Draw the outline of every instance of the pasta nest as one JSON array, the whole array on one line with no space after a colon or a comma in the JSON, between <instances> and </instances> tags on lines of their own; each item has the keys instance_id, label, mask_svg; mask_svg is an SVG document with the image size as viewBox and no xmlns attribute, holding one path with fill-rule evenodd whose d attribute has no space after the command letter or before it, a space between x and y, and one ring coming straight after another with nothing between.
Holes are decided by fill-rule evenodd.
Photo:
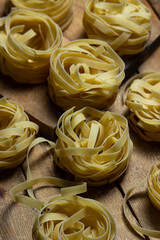
<instances>
[{"instance_id":1,"label":"pasta nest","mask_svg":"<svg viewBox=\"0 0 160 240\"><path fill-rule=\"evenodd\" d=\"M160 73L154 72L148 72L150 73L145 73L137 75L131 79L129 83L132 82L128 90L128 92L125 104L131 111L131 113L129 117L130 124L136 133L138 133L141 138L147 141L160 141Z\"/></svg>"},{"instance_id":2,"label":"pasta nest","mask_svg":"<svg viewBox=\"0 0 160 240\"><path fill-rule=\"evenodd\" d=\"M74 112L74 108L68 110L60 117L57 125L56 132L58 139L57 139L54 151L54 160L59 167L71 173L81 179L88 182L88 184L94 186L103 185L114 181L122 175L126 169L132 152L132 143L129 134L128 122L126 118L115 113L104 112L88 107L82 109Z\"/></svg>"},{"instance_id":3,"label":"pasta nest","mask_svg":"<svg viewBox=\"0 0 160 240\"><path fill-rule=\"evenodd\" d=\"M52 51L59 47L62 41L62 33L60 28L51 18L44 14L37 13L27 10L13 10L9 15L0 19L0 69L2 73L8 75L18 82L23 83L30 83L30 84L43 82L47 79L49 72L49 61Z\"/></svg>"},{"instance_id":4,"label":"pasta nest","mask_svg":"<svg viewBox=\"0 0 160 240\"><path fill-rule=\"evenodd\" d=\"M1 98L0 101L0 170L4 169L13 168L17 166L22 163L26 156L28 148L31 143L35 138L35 136L38 132L38 125L30 121L27 115L24 111L23 107L19 104L15 102L4 99L6 98Z\"/></svg>"},{"instance_id":5,"label":"pasta nest","mask_svg":"<svg viewBox=\"0 0 160 240\"><path fill-rule=\"evenodd\" d=\"M33 228L33 240L44 239L48 239L60 240L65 239L69 240L74 239L93 239L112 240L116 239L116 226L113 218L111 214L104 205L94 200L80 197L78 196L70 196L64 197L55 197L47 204L41 209L39 213Z\"/></svg>"},{"instance_id":6,"label":"pasta nest","mask_svg":"<svg viewBox=\"0 0 160 240\"><path fill-rule=\"evenodd\" d=\"M102 41L89 39L84 39L82 40L77 40L70 43L65 46L54 51L51 57L50 64L50 74L48 79L49 89L49 93L51 97L54 102L65 110L70 108L74 105L78 109L83 107L88 106L94 107L99 109L103 109L110 106L114 101L116 97L119 85L120 85L124 78L124 63L121 59L108 44Z\"/></svg>"},{"instance_id":7,"label":"pasta nest","mask_svg":"<svg viewBox=\"0 0 160 240\"><path fill-rule=\"evenodd\" d=\"M68 26L71 22L73 17L73 0L55 0L57 1L50 0L48 1L44 0L38 1L40 0L31 0L33 1L27 0L28 1L20 0L10 0L13 5L14 6L20 9L31 10L38 13L42 13L46 14L53 19L53 21L57 23L61 28L63 30L68 27Z\"/></svg>"},{"instance_id":8,"label":"pasta nest","mask_svg":"<svg viewBox=\"0 0 160 240\"><path fill-rule=\"evenodd\" d=\"M151 14L148 8L138 0L115 0L111 1L99 0L88 0L85 5L84 17L83 21L85 30L89 38L101 39L105 41L110 44L113 49L119 53L119 55L129 55L136 54L142 51L145 47L150 35L151 25Z\"/></svg>"},{"instance_id":9,"label":"pasta nest","mask_svg":"<svg viewBox=\"0 0 160 240\"><path fill-rule=\"evenodd\" d=\"M155 166L153 166L151 167L148 179L148 194L151 201L155 207L159 210L160 210L160 163Z\"/></svg>"}]
</instances>

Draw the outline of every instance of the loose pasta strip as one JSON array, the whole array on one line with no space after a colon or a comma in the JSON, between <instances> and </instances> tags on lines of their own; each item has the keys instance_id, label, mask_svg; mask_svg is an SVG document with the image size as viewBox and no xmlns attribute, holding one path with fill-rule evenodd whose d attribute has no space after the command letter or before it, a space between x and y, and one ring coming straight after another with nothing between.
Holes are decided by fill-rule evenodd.
<instances>
[{"instance_id":1,"label":"loose pasta strip","mask_svg":"<svg viewBox=\"0 0 160 240\"><path fill-rule=\"evenodd\" d=\"M27 115L24 111L23 107L19 104L15 102L4 99L6 98L1 98L0 101L0 170L11 168L13 168L17 166L23 162L26 157L27 149L28 151L29 146L35 138L35 136L38 132L38 125L30 121Z\"/></svg>"},{"instance_id":2,"label":"loose pasta strip","mask_svg":"<svg viewBox=\"0 0 160 240\"><path fill-rule=\"evenodd\" d=\"M126 192L123 203L123 208L125 216L127 219L129 223L135 231L141 234L143 234L149 237L160 238L160 231L156 230L152 230L144 228L141 227L132 222L129 217L128 212L127 200L128 200L133 191L145 182L147 181L148 185L148 195L153 205L159 210L160 210L160 163L159 163L155 166L151 166L151 167L148 178L143 180L143 181L134 187L133 187Z\"/></svg>"},{"instance_id":3,"label":"loose pasta strip","mask_svg":"<svg viewBox=\"0 0 160 240\"><path fill-rule=\"evenodd\" d=\"M59 47L62 41L62 33L60 28L51 18L44 14L38 13L33 12L28 10L18 10L14 9L9 15L5 17L0 19L0 69L4 75L8 75L18 82L23 83L28 83L30 84L43 82L47 79L49 72L49 61L52 51Z\"/></svg>"},{"instance_id":4,"label":"loose pasta strip","mask_svg":"<svg viewBox=\"0 0 160 240\"><path fill-rule=\"evenodd\" d=\"M130 139L127 119L124 117L115 113L104 112L88 107L87 107L75 112L73 108L66 111L60 118L57 125L56 132L58 138L55 145L54 154L54 160L59 167L71 173L77 177L88 182L89 185L96 186L105 184L114 181L122 175L126 169L132 152L132 143Z\"/></svg>"},{"instance_id":5,"label":"loose pasta strip","mask_svg":"<svg viewBox=\"0 0 160 240\"><path fill-rule=\"evenodd\" d=\"M62 30L66 29L71 22L73 17L73 0L58 0L54 1L50 0L49 1L43 0L26 0L28 1L20 0L10 0L10 1L13 5L14 6L20 9L24 9L33 11L38 13L42 13L46 14L53 19L53 21L57 23L61 28Z\"/></svg>"},{"instance_id":6,"label":"loose pasta strip","mask_svg":"<svg viewBox=\"0 0 160 240\"><path fill-rule=\"evenodd\" d=\"M70 108L74 105L78 109L83 107L88 106L94 107L100 109L104 109L110 106L114 101L117 95L118 89L124 78L124 63L121 59L113 50L108 44L102 41L96 40L86 39L81 40L77 40L70 43L65 46L54 51L51 57L50 66L50 73L48 81L49 85L49 93L51 97L54 102L65 110Z\"/></svg>"},{"instance_id":7,"label":"loose pasta strip","mask_svg":"<svg viewBox=\"0 0 160 240\"><path fill-rule=\"evenodd\" d=\"M89 38L100 39L105 41L111 45L114 50L118 52L119 55L129 55L136 54L142 51L145 47L150 35L151 27L151 14L148 8L144 5L138 0L115 0L111 1L101 0L87 0L85 6L84 17L83 21L85 30Z\"/></svg>"},{"instance_id":8,"label":"loose pasta strip","mask_svg":"<svg viewBox=\"0 0 160 240\"><path fill-rule=\"evenodd\" d=\"M145 73L134 76L129 82L131 84L128 90L128 92L125 103L127 107L131 110L131 113L129 117L130 124L136 133L138 133L141 138L147 141L160 141L160 73L156 72L148 72L150 73Z\"/></svg>"},{"instance_id":9,"label":"loose pasta strip","mask_svg":"<svg viewBox=\"0 0 160 240\"><path fill-rule=\"evenodd\" d=\"M10 195L13 200L35 208L39 209L39 211L35 223L33 227L33 239L37 240L40 239L47 240L55 239L53 240L72 239L93 239L112 240L116 239L116 225L114 220L111 214L107 208L103 205L95 200L83 198L76 195L87 191L86 183L82 182L73 182L53 177L42 177L33 179L30 172L29 163L29 159L27 158L28 165L27 176L27 181L19 184L13 187L10 191ZM33 186L40 183L52 184L57 187L63 187L60 195L55 196L46 203L36 198L32 190ZM54 144L42 138L39 138L33 141L27 153L37 144L41 142L47 141L54 148ZM28 190L29 196L30 197L19 194L21 191Z\"/></svg>"}]
</instances>

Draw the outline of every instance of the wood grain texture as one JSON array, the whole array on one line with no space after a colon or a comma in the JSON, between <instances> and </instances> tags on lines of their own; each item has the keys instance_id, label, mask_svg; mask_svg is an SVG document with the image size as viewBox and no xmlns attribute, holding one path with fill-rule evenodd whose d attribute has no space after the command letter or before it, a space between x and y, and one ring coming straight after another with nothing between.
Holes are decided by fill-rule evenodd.
<instances>
[{"instance_id":1,"label":"wood grain texture","mask_svg":"<svg viewBox=\"0 0 160 240\"><path fill-rule=\"evenodd\" d=\"M160 17L160 1L158 0L149 0L150 3L156 12L159 17Z\"/></svg>"},{"instance_id":2,"label":"wood grain texture","mask_svg":"<svg viewBox=\"0 0 160 240\"><path fill-rule=\"evenodd\" d=\"M21 204L15 204L11 199L9 195L9 190L15 185L25 180L23 173L20 167L19 168L12 170L5 171L1 172L0 179L0 240L27 240L32 239L31 237L32 233L31 229L34 222L35 216L35 211L34 211L30 208Z\"/></svg>"}]
</instances>

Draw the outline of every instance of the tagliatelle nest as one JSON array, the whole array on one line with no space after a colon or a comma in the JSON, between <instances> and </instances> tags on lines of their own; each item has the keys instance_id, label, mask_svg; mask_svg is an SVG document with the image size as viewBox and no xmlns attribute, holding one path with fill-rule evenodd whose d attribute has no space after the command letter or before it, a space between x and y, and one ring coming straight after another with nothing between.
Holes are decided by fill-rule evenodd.
<instances>
[{"instance_id":1,"label":"tagliatelle nest","mask_svg":"<svg viewBox=\"0 0 160 240\"><path fill-rule=\"evenodd\" d=\"M31 10L38 13L42 13L46 14L54 20L62 29L63 30L68 27L68 26L71 22L73 17L73 0L55 0L57 1L51 0L26 0L28 1L20 0L11 0L12 4L18 8L20 9L24 9Z\"/></svg>"},{"instance_id":2,"label":"tagliatelle nest","mask_svg":"<svg viewBox=\"0 0 160 240\"><path fill-rule=\"evenodd\" d=\"M27 115L24 111L23 107L19 104L15 102L4 99L6 98L1 98L0 101L0 170L4 169L13 168L17 166L22 163L26 156L27 151L29 146L31 143L35 138L35 136L38 132L38 125L30 121Z\"/></svg>"},{"instance_id":3,"label":"tagliatelle nest","mask_svg":"<svg viewBox=\"0 0 160 240\"><path fill-rule=\"evenodd\" d=\"M57 125L56 132L58 139L57 139L54 151L54 160L59 167L75 175L75 176L88 182L88 184L93 186L106 184L106 183L114 181L122 175L126 169L132 153L132 143L130 139L127 119L124 117L115 113L104 112L88 107L87 107L75 112L73 108L66 111L60 118Z\"/></svg>"},{"instance_id":4,"label":"tagliatelle nest","mask_svg":"<svg viewBox=\"0 0 160 240\"><path fill-rule=\"evenodd\" d=\"M52 239L57 240L68 239L93 239L97 240L100 239L109 240L116 239L116 226L113 218L111 214L104 205L94 200L80 197L76 196L67 196L69 197L53 198L51 202L41 209L34 225L33 230L33 239L37 240L42 239Z\"/></svg>"},{"instance_id":5,"label":"tagliatelle nest","mask_svg":"<svg viewBox=\"0 0 160 240\"><path fill-rule=\"evenodd\" d=\"M160 210L160 163L155 166L152 166L149 174L148 181L148 194L151 201L155 207L159 210Z\"/></svg>"},{"instance_id":6,"label":"tagliatelle nest","mask_svg":"<svg viewBox=\"0 0 160 240\"><path fill-rule=\"evenodd\" d=\"M130 219L129 214L128 208L127 201L134 190L141 186L142 185L147 181L148 185L148 189L147 187L149 197L153 205L159 210L160 210L160 163L159 163L155 166L152 165L149 174L149 176L141 181L140 183L133 187L129 189L126 193L124 198L123 205L124 214L129 223L132 227L137 233L142 234L149 237L158 238L159 240L160 236L160 232L159 230L155 230L144 228L135 223Z\"/></svg>"},{"instance_id":7,"label":"tagliatelle nest","mask_svg":"<svg viewBox=\"0 0 160 240\"><path fill-rule=\"evenodd\" d=\"M54 102L65 110L70 108L74 105L78 109L83 107L88 106L94 107L100 109L104 109L110 106L114 101L117 95L118 89L124 78L124 63L121 59L113 50L108 44L102 41L96 40L86 39L81 40L77 40L70 43L65 46L54 51L51 57L50 66L50 73L48 81L49 85L49 93L51 97Z\"/></svg>"},{"instance_id":8,"label":"tagliatelle nest","mask_svg":"<svg viewBox=\"0 0 160 240\"><path fill-rule=\"evenodd\" d=\"M18 82L23 83L30 83L30 84L43 82L47 79L49 72L49 61L52 51L59 47L62 41L62 33L60 28L51 18L44 14L37 13L27 10L13 10L9 15L0 19L0 69L4 75L8 75Z\"/></svg>"},{"instance_id":9,"label":"tagliatelle nest","mask_svg":"<svg viewBox=\"0 0 160 240\"><path fill-rule=\"evenodd\" d=\"M34 240L53 240L61 240L65 239L70 240L90 239L101 240L116 240L116 225L112 215L106 207L97 201L90 199L80 197L75 195L81 193L86 192L86 183L76 183L70 182L65 180L52 177L43 177L34 179L21 183L14 187L10 191L10 195L13 200L17 202L23 203L28 206L34 207L40 209L33 228L32 235ZM61 194L54 197L47 203L42 202L34 197L29 197L18 194L21 191L31 188L38 183L49 183L55 186L65 187L61 189Z\"/></svg>"},{"instance_id":10,"label":"tagliatelle nest","mask_svg":"<svg viewBox=\"0 0 160 240\"><path fill-rule=\"evenodd\" d=\"M121 55L129 55L136 54L142 51L146 45L150 35L151 23L151 14L148 8L144 5L138 0L115 0L111 1L99 0L88 0L85 5L84 17L83 21L85 30L89 38L100 39L105 41L111 45L111 47Z\"/></svg>"},{"instance_id":11,"label":"tagliatelle nest","mask_svg":"<svg viewBox=\"0 0 160 240\"><path fill-rule=\"evenodd\" d=\"M130 80L129 83L132 82L132 83L129 88L125 104L131 111L131 113L129 117L130 124L134 130L134 131L140 135L140 137L147 141L160 141L160 73L154 72L148 72L150 73L145 73L137 75Z\"/></svg>"}]
</instances>

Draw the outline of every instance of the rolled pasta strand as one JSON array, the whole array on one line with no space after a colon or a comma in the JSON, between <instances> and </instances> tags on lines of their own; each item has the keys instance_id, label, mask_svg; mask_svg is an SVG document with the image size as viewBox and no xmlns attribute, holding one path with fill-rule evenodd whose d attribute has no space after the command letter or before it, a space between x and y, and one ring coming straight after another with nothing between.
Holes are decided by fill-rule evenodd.
<instances>
[{"instance_id":1,"label":"rolled pasta strand","mask_svg":"<svg viewBox=\"0 0 160 240\"><path fill-rule=\"evenodd\" d=\"M151 27L151 14L148 8L138 0L115 0L111 1L99 0L87 0L85 6L83 24L89 38L100 39L109 43L114 50L118 52L119 55L131 55L136 54L144 50L150 35Z\"/></svg>"},{"instance_id":2,"label":"rolled pasta strand","mask_svg":"<svg viewBox=\"0 0 160 240\"><path fill-rule=\"evenodd\" d=\"M149 72L145 73L139 74L133 77L129 82L129 84L131 83L130 88L129 86L128 91L125 103L127 107L131 110L131 113L129 117L129 121L131 126L134 130L140 137L146 141L160 141L160 73L156 72Z\"/></svg>"},{"instance_id":3,"label":"rolled pasta strand","mask_svg":"<svg viewBox=\"0 0 160 240\"><path fill-rule=\"evenodd\" d=\"M159 162L156 166L152 165L149 173L148 177L142 180L140 183L133 187L128 190L125 195L123 203L123 208L124 214L129 223L136 232L140 234L144 234L145 236L157 238L159 239L160 237L160 231L148 229L141 227L133 222L132 221L129 217L128 210L127 201L132 193L133 191L146 182L147 182L148 186L147 191L148 189L148 195L153 205L159 210L160 210L160 164Z\"/></svg>"},{"instance_id":4,"label":"rolled pasta strand","mask_svg":"<svg viewBox=\"0 0 160 240\"><path fill-rule=\"evenodd\" d=\"M82 109L74 112L74 108L67 110L59 119L57 124L56 133L58 138L55 144L54 155L54 161L59 167L75 175L78 179L82 179L92 186L104 185L104 184L113 182L121 176L127 168L132 152L133 145L130 139L127 119L124 117L115 113L101 111L88 107Z\"/></svg>"},{"instance_id":5,"label":"rolled pasta strand","mask_svg":"<svg viewBox=\"0 0 160 240\"><path fill-rule=\"evenodd\" d=\"M8 75L16 81L20 83L27 83L31 84L43 82L47 79L49 72L49 61L52 51L59 47L62 41L62 33L60 28L51 18L44 14L36 13L32 11L28 10L19 10L13 9L9 15L0 19L0 69L4 75Z\"/></svg>"},{"instance_id":6,"label":"rolled pasta strand","mask_svg":"<svg viewBox=\"0 0 160 240\"><path fill-rule=\"evenodd\" d=\"M23 162L26 157L29 146L35 138L35 136L38 132L39 127L38 126L38 125L30 121L27 115L24 111L23 107L19 104L13 101L8 100L5 98L1 98L0 101L0 170L6 169L13 168L19 165Z\"/></svg>"},{"instance_id":7,"label":"rolled pasta strand","mask_svg":"<svg viewBox=\"0 0 160 240\"><path fill-rule=\"evenodd\" d=\"M55 1L51 0L45 1L47 0L29 0L25 1L21 0L10 0L13 6L17 7L19 9L29 10L33 11L37 13L42 13L46 14L53 19L53 21L57 23L61 28L63 30L67 28L71 22L73 18L73 0L57 0Z\"/></svg>"},{"instance_id":8,"label":"rolled pasta strand","mask_svg":"<svg viewBox=\"0 0 160 240\"><path fill-rule=\"evenodd\" d=\"M119 87L123 80L125 75L124 72L124 63L121 59L108 44L103 41L90 39L83 39L71 42L65 46L54 51L51 57L50 62L50 74L48 80L48 85L49 93L51 97L54 102L65 110L70 108L74 105L78 109L83 108L81 107L89 106L100 109L104 109L112 105L115 100Z\"/></svg>"}]
</instances>

